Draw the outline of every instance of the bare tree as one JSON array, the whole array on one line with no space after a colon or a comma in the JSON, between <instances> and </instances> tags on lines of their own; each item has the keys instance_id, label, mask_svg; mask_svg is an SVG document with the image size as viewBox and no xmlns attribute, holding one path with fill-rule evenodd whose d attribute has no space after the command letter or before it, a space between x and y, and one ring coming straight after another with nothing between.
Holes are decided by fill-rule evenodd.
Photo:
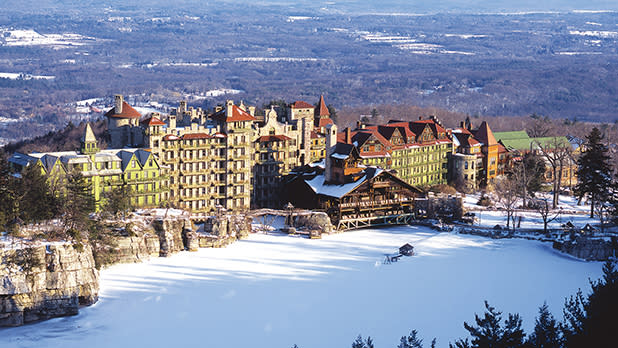
<instances>
[{"instance_id":1,"label":"bare tree","mask_svg":"<svg viewBox=\"0 0 618 348\"><path fill-rule=\"evenodd\" d=\"M547 199L541 199L537 207L536 211L540 214L543 221L544 234L547 234L548 227L547 229L548 224L556 219L560 215L561 211L556 211L551 209Z\"/></svg>"},{"instance_id":2,"label":"bare tree","mask_svg":"<svg viewBox=\"0 0 618 348\"><path fill-rule=\"evenodd\" d=\"M553 139L545 143L536 142L540 151L550 166L552 171L553 197L552 204L552 208L556 209L560 192L563 170L564 166L570 163L571 147L569 143L564 138L554 137Z\"/></svg>"},{"instance_id":3,"label":"bare tree","mask_svg":"<svg viewBox=\"0 0 618 348\"><path fill-rule=\"evenodd\" d=\"M506 176L499 176L494 179L494 191L497 197L497 200L502 206L507 215L506 218L506 228L510 230L510 223L514 216L517 200L518 200L519 186L515 178Z\"/></svg>"}]
</instances>

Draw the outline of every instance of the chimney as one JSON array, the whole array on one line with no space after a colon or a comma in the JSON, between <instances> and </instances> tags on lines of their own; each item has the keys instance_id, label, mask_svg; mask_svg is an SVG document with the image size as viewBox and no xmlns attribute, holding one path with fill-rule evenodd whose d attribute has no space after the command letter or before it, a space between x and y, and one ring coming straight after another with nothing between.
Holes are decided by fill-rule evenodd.
<instances>
[{"instance_id":1,"label":"chimney","mask_svg":"<svg viewBox=\"0 0 618 348\"><path fill-rule=\"evenodd\" d=\"M123 110L123 96L119 94L115 95L115 104L114 111L115 109L115 114L121 114Z\"/></svg>"},{"instance_id":2,"label":"chimney","mask_svg":"<svg viewBox=\"0 0 618 348\"><path fill-rule=\"evenodd\" d=\"M226 105L226 117L229 118L233 116L233 107L234 105L233 100L227 100Z\"/></svg>"},{"instance_id":3,"label":"chimney","mask_svg":"<svg viewBox=\"0 0 618 348\"><path fill-rule=\"evenodd\" d=\"M422 120L424 118L421 116L419 116L419 120Z\"/></svg>"},{"instance_id":4,"label":"chimney","mask_svg":"<svg viewBox=\"0 0 618 348\"><path fill-rule=\"evenodd\" d=\"M248 107L249 113L251 116L255 116L255 108L256 110L255 106L250 106Z\"/></svg>"},{"instance_id":5,"label":"chimney","mask_svg":"<svg viewBox=\"0 0 618 348\"><path fill-rule=\"evenodd\" d=\"M176 116L174 115L169 115L168 118L168 126L170 130L174 130L176 127Z\"/></svg>"},{"instance_id":6,"label":"chimney","mask_svg":"<svg viewBox=\"0 0 618 348\"><path fill-rule=\"evenodd\" d=\"M337 140L337 126L334 124L330 124L326 126L327 135L326 133L326 147L325 170L325 180L324 178L325 183L330 183L332 180L332 167L331 169L332 163L330 157L334 151Z\"/></svg>"},{"instance_id":7,"label":"chimney","mask_svg":"<svg viewBox=\"0 0 618 348\"><path fill-rule=\"evenodd\" d=\"M460 128L463 128L461 129L465 128L465 126L464 121L461 121L460 124Z\"/></svg>"},{"instance_id":8,"label":"chimney","mask_svg":"<svg viewBox=\"0 0 618 348\"><path fill-rule=\"evenodd\" d=\"M352 142L351 136L351 132L350 127L348 127L346 128L346 132L345 136L346 134L345 140L346 138L345 142L348 144L351 144Z\"/></svg>"},{"instance_id":9,"label":"chimney","mask_svg":"<svg viewBox=\"0 0 618 348\"><path fill-rule=\"evenodd\" d=\"M361 129L362 125L362 123L359 119L356 123L356 129Z\"/></svg>"}]
</instances>

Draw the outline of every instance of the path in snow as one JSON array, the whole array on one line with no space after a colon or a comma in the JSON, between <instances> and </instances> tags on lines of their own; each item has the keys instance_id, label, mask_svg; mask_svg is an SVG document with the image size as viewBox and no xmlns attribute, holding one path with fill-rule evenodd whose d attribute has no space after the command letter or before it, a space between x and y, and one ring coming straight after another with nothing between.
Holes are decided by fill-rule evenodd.
<instances>
[{"instance_id":1,"label":"path in snow","mask_svg":"<svg viewBox=\"0 0 618 348\"><path fill-rule=\"evenodd\" d=\"M348 347L358 334L371 335L377 347L395 347L401 336L416 328L427 343L435 336L440 348L468 333L462 327L463 321L473 322L474 312L481 313L485 299L505 313L520 312L528 332L532 328L538 307L546 300L555 316L560 318L565 297L580 289L589 290L588 278L597 279L601 273L601 263L579 261L553 251L548 244L523 240L493 240L469 235L438 234L426 228L404 226L385 229L349 232L314 240L278 235L253 235L224 249L203 249L194 253L183 252L170 258L158 258L142 264L118 265L102 272L101 299L96 305L81 309L78 316L57 319L17 328L0 329L0 347L107 347L111 346L188 347L290 347L296 343L302 348ZM417 255L389 265L381 264L385 253L391 253L407 241L414 245Z\"/></svg>"}]
</instances>

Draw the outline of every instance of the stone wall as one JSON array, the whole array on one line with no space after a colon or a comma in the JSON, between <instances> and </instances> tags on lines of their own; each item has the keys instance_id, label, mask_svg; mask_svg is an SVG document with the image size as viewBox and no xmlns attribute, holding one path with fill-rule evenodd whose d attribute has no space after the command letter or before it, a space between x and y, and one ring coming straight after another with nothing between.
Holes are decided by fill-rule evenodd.
<instances>
[{"instance_id":1,"label":"stone wall","mask_svg":"<svg viewBox=\"0 0 618 348\"><path fill-rule=\"evenodd\" d=\"M614 256L618 251L616 247L617 244L614 236L614 240L605 238L592 238L584 236L578 236L575 240L563 242L554 242L553 247L556 249L581 259L589 261L604 261Z\"/></svg>"},{"instance_id":2,"label":"stone wall","mask_svg":"<svg viewBox=\"0 0 618 348\"><path fill-rule=\"evenodd\" d=\"M0 266L0 326L18 326L27 323L57 317L77 314L80 305L89 305L97 302L99 286L98 280L99 274L95 267L91 249L87 246L80 253L72 245L64 244L51 244L18 249L0 249L0 256L2 262ZM9 267L7 261L16 257L20 258L19 267L12 262L13 266ZM28 260L38 260L38 262L29 262L30 267L22 261L24 254L28 254Z\"/></svg>"}]
</instances>

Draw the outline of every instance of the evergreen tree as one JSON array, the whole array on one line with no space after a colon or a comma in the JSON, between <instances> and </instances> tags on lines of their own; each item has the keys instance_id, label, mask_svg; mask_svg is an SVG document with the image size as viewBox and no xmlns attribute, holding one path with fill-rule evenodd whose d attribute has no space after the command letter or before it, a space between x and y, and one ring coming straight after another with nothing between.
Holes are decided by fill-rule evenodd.
<instances>
[{"instance_id":1,"label":"evergreen tree","mask_svg":"<svg viewBox=\"0 0 618 348\"><path fill-rule=\"evenodd\" d=\"M544 183L545 164L543 160L539 155L531 152L524 155L523 161L526 172L527 179L526 180L526 189L529 195L533 197L535 196L535 193L540 191L543 183Z\"/></svg>"},{"instance_id":2,"label":"evergreen tree","mask_svg":"<svg viewBox=\"0 0 618 348\"><path fill-rule=\"evenodd\" d=\"M565 339L567 347L602 347L614 345L616 340L615 317L618 312L618 271L612 261L607 261L603 267L603 277L599 280L591 282L592 293L585 298L582 294L581 290L575 295L566 300L564 312L565 321L561 326Z\"/></svg>"},{"instance_id":3,"label":"evergreen tree","mask_svg":"<svg viewBox=\"0 0 618 348\"><path fill-rule=\"evenodd\" d=\"M9 166L4 153L0 149L0 227L5 227L14 217L14 193L12 189L14 179L10 173Z\"/></svg>"},{"instance_id":4,"label":"evergreen tree","mask_svg":"<svg viewBox=\"0 0 618 348\"><path fill-rule=\"evenodd\" d=\"M529 337L527 342L531 347L548 348L558 348L562 347L562 342L560 334L559 326L553 316L550 312L546 303L544 303L539 309L539 315L536 319L534 331Z\"/></svg>"},{"instance_id":5,"label":"evergreen tree","mask_svg":"<svg viewBox=\"0 0 618 348\"><path fill-rule=\"evenodd\" d=\"M72 172L67 174L66 191L65 197L63 197L62 212L62 218L66 235L77 242L81 237L81 232L88 230L89 214L95 210L95 203L91 193L91 188L80 172Z\"/></svg>"},{"instance_id":6,"label":"evergreen tree","mask_svg":"<svg viewBox=\"0 0 618 348\"><path fill-rule=\"evenodd\" d=\"M52 218L58 214L58 201L50 192L46 176L41 173L41 169L38 166L32 165L25 168L21 174L21 178L19 181L19 195L20 199L19 204L20 214L20 218L26 223L43 221Z\"/></svg>"},{"instance_id":7,"label":"evergreen tree","mask_svg":"<svg viewBox=\"0 0 618 348\"><path fill-rule=\"evenodd\" d=\"M610 199L611 175L611 170L610 159L607 146L602 143L603 138L599 130L595 127L586 138L585 150L578 160L578 167L577 175L579 179L575 189L580 199L585 195L589 195L591 206L590 217L593 218L595 211L595 205L606 203Z\"/></svg>"},{"instance_id":8,"label":"evergreen tree","mask_svg":"<svg viewBox=\"0 0 618 348\"><path fill-rule=\"evenodd\" d=\"M126 212L132 209L132 206L130 202L132 191L129 185L125 184L120 186L114 187L109 191L104 194L105 201L104 210L109 213L116 216L120 215L124 217Z\"/></svg>"},{"instance_id":9,"label":"evergreen tree","mask_svg":"<svg viewBox=\"0 0 618 348\"><path fill-rule=\"evenodd\" d=\"M422 341L423 340L417 337L417 332L416 330L412 330L408 336L402 336L400 340L400 343L397 348L423 348Z\"/></svg>"},{"instance_id":10,"label":"evergreen tree","mask_svg":"<svg viewBox=\"0 0 618 348\"><path fill-rule=\"evenodd\" d=\"M480 348L509 347L510 348L524 347L524 342L525 334L521 326L522 322L518 314L509 314L507 319L504 322L504 328L501 324L502 319L501 313L491 306L485 301L486 312L482 318L475 314L475 318L476 326L471 325L464 321L464 327L470 334L473 339L469 342L461 339L455 342L455 346L451 345L449 347L465 348L469 347Z\"/></svg>"},{"instance_id":11,"label":"evergreen tree","mask_svg":"<svg viewBox=\"0 0 618 348\"><path fill-rule=\"evenodd\" d=\"M359 335L358 336L352 344L352 348L374 348L374 345L372 340L370 336L367 337L366 341L363 341L362 337L363 336Z\"/></svg>"}]
</instances>

